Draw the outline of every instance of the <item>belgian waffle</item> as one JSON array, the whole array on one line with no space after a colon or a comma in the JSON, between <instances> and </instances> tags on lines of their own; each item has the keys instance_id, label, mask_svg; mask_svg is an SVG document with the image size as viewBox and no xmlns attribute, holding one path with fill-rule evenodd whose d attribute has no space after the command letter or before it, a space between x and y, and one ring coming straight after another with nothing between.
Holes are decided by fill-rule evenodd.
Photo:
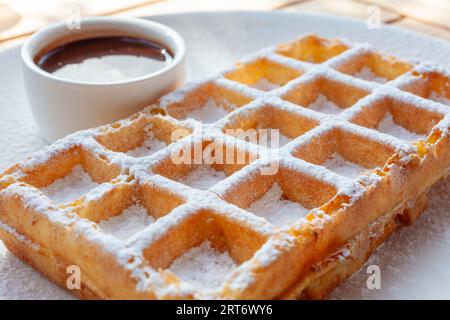
<instances>
[{"instance_id":1,"label":"belgian waffle","mask_svg":"<svg viewBox=\"0 0 450 320\"><path fill-rule=\"evenodd\" d=\"M366 45L308 35L291 42L261 51L219 74L189 85L163 97L155 104L128 118L112 124L75 133L38 152L4 172L0 177L0 236L10 251L62 286L67 286L67 266L76 265L81 269L81 288L71 291L84 298L127 299L230 299L322 298L366 261L370 255L398 226L412 224L426 206L426 191L447 173L450 160L450 77L447 71L437 66L387 56ZM241 129L279 129L282 146L261 145L235 134ZM204 161L218 158L219 153L234 161Z\"/></svg>"}]
</instances>

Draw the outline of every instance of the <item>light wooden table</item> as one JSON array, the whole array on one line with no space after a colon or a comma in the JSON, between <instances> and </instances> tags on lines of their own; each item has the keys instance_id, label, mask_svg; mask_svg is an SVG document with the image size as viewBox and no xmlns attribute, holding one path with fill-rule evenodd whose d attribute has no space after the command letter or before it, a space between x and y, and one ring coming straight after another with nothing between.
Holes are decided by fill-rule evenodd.
<instances>
[{"instance_id":1,"label":"light wooden table","mask_svg":"<svg viewBox=\"0 0 450 320\"><path fill-rule=\"evenodd\" d=\"M379 12L380 20L387 24L396 25L438 37L450 41L450 0L303 0L113 0L0 0L0 48L23 41L28 36L38 29L52 22L70 19L75 16L100 15L141 16L156 14L197 11L240 10L274 10L323 13L360 18L366 20L375 12Z\"/></svg>"}]
</instances>

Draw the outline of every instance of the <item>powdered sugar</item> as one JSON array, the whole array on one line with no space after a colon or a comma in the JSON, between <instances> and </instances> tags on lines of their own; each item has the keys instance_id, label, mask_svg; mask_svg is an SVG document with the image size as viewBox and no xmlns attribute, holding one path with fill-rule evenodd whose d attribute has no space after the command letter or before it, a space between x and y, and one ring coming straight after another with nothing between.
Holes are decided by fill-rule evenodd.
<instances>
[{"instance_id":1,"label":"powdered sugar","mask_svg":"<svg viewBox=\"0 0 450 320\"><path fill-rule=\"evenodd\" d=\"M153 132L149 132L146 139L141 146L134 149L128 151L127 154L133 157L143 157L151 155L162 149L168 145L163 141L159 140L154 136Z\"/></svg>"},{"instance_id":2,"label":"powdered sugar","mask_svg":"<svg viewBox=\"0 0 450 320\"><path fill-rule=\"evenodd\" d=\"M197 108L189 113L187 117L206 123L212 123L227 115L228 112L222 107L217 104L215 100L209 98L204 105Z\"/></svg>"},{"instance_id":3,"label":"powdered sugar","mask_svg":"<svg viewBox=\"0 0 450 320\"><path fill-rule=\"evenodd\" d=\"M270 91L276 89L280 87L280 85L269 81L269 80L265 78L262 78L252 85L253 88L263 91Z\"/></svg>"},{"instance_id":4,"label":"powdered sugar","mask_svg":"<svg viewBox=\"0 0 450 320\"><path fill-rule=\"evenodd\" d=\"M323 113L330 114L337 114L343 111L343 109L339 107L331 101L324 95L323 94L319 94L314 102L313 102L307 107L309 108L316 111Z\"/></svg>"},{"instance_id":5,"label":"powdered sugar","mask_svg":"<svg viewBox=\"0 0 450 320\"><path fill-rule=\"evenodd\" d=\"M55 203L59 205L71 203L90 191L92 189L100 184L93 182L91 178L81 165L75 165L71 173L64 177L55 181L50 185L42 189L42 192L51 200Z\"/></svg>"},{"instance_id":6,"label":"powdered sugar","mask_svg":"<svg viewBox=\"0 0 450 320\"><path fill-rule=\"evenodd\" d=\"M354 76L360 78L364 80L380 83L385 83L389 80L383 77L375 75L373 72L370 68L366 67L362 67L358 72L354 73Z\"/></svg>"},{"instance_id":7,"label":"powdered sugar","mask_svg":"<svg viewBox=\"0 0 450 320\"><path fill-rule=\"evenodd\" d=\"M28 246L30 246L33 250L37 251L40 249L39 245L36 244L31 241L18 232L13 228L10 225L6 224L0 222L0 229L3 229L3 231L9 234L13 237L18 241L27 245Z\"/></svg>"},{"instance_id":8,"label":"powdered sugar","mask_svg":"<svg viewBox=\"0 0 450 320\"><path fill-rule=\"evenodd\" d=\"M253 202L248 208L248 210L264 218L271 223L280 227L287 227L299 219L306 216L309 210L296 202L288 200L283 197L283 192L278 183L275 183L261 198Z\"/></svg>"},{"instance_id":9,"label":"powdered sugar","mask_svg":"<svg viewBox=\"0 0 450 320\"><path fill-rule=\"evenodd\" d=\"M425 135L415 133L408 130L400 125L396 124L391 113L387 112L384 118L379 123L377 127L378 131L392 135L400 139L407 141L415 141L421 139L425 137Z\"/></svg>"},{"instance_id":10,"label":"powdered sugar","mask_svg":"<svg viewBox=\"0 0 450 320\"><path fill-rule=\"evenodd\" d=\"M442 299L448 297L450 280L448 269L450 262L448 251L450 240L450 179L448 178L439 182L430 190L428 208L414 225L399 229L384 244L382 248L373 254L363 267L332 293L331 298L336 299ZM367 287L368 269L372 265L377 265L381 270L381 290L372 290ZM431 261L440 263L429 263Z\"/></svg>"},{"instance_id":11,"label":"powdered sugar","mask_svg":"<svg viewBox=\"0 0 450 320\"><path fill-rule=\"evenodd\" d=\"M213 56L214 56L216 62L217 58L217 55L214 55L210 54L210 50L204 50L204 54L208 55L207 56L203 55L200 56L203 58ZM191 66L190 69L195 71L197 77L201 72L198 71L198 68L192 67L192 64L189 65ZM207 64L209 65L207 67L203 67L209 72L212 71L208 68L211 68L211 64ZM207 59L197 59L199 60L203 60L202 64L203 63L204 65L204 61L210 61ZM213 64L212 68L213 67L215 67L220 64ZM184 19L181 17L176 18L179 20L180 20ZM228 51L227 53L227 59L228 57ZM262 40L263 40L263 38L259 38ZM374 35L375 37L377 36L375 35ZM236 36L238 35L237 33ZM203 47L203 42L202 45ZM217 44L216 42L215 45ZM423 47L423 44L422 45Z\"/></svg>"},{"instance_id":12,"label":"powdered sugar","mask_svg":"<svg viewBox=\"0 0 450 320\"><path fill-rule=\"evenodd\" d=\"M217 170L212 167L208 165L200 165L190 172L184 177L179 181L182 183L191 187L204 190L208 189L222 180L226 178L224 172Z\"/></svg>"},{"instance_id":13,"label":"powdered sugar","mask_svg":"<svg viewBox=\"0 0 450 320\"><path fill-rule=\"evenodd\" d=\"M99 221L99 225L103 232L110 234L122 240L126 240L155 221L155 219L151 216L150 216L145 208L139 205L133 205L126 209L119 215L106 220Z\"/></svg>"},{"instance_id":14,"label":"powdered sugar","mask_svg":"<svg viewBox=\"0 0 450 320\"><path fill-rule=\"evenodd\" d=\"M30 266L25 264L13 255L12 253L6 252L2 249L3 246L0 242L0 299L21 299L25 300L30 299L43 299L47 300L66 299L74 299L74 296L67 291L53 284L42 275Z\"/></svg>"},{"instance_id":15,"label":"powdered sugar","mask_svg":"<svg viewBox=\"0 0 450 320\"><path fill-rule=\"evenodd\" d=\"M358 176L362 172L366 170L366 169L362 167L355 163L349 161L345 159L337 153L335 153L321 165L324 166L330 170L340 175L350 178L354 178Z\"/></svg>"},{"instance_id":16,"label":"powdered sugar","mask_svg":"<svg viewBox=\"0 0 450 320\"><path fill-rule=\"evenodd\" d=\"M221 252L211 246L211 242L205 241L199 246L191 249L175 260L169 268L169 270L173 272L182 280L188 282L192 285L207 289L214 289L219 287L229 274L237 265L226 251L225 252Z\"/></svg>"}]
</instances>

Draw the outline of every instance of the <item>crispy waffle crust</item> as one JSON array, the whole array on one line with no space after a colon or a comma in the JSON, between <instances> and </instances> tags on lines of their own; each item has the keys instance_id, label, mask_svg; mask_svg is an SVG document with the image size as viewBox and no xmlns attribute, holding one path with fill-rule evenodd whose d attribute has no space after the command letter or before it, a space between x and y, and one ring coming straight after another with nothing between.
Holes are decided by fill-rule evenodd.
<instances>
[{"instance_id":1,"label":"crispy waffle crust","mask_svg":"<svg viewBox=\"0 0 450 320\"><path fill-rule=\"evenodd\" d=\"M446 104L450 96L450 78L446 71L435 66L400 60L380 53L368 46L306 35L292 42L261 51L220 74L171 93L139 113L110 125L75 133L38 152L4 172L0 177L0 237L10 251L65 288L68 277L67 266L76 265L81 269L81 289L71 290L82 298L122 299L235 299L322 298L363 264L374 250L399 226L413 223L425 207L427 190L448 172L450 161L450 107ZM235 265L215 287L205 287L188 281L170 268L176 260L206 241L218 252L228 254ZM276 184L280 188L283 198L299 204L309 212L285 226L271 223L248 208ZM123 215L130 206L142 206L153 221L124 239L107 232L101 223ZM261 146L236 135L237 130L277 128L290 142L279 148ZM60 183L75 171L85 173L90 182L89 188L74 198L63 201L54 197L55 190L67 195L76 182L66 185ZM206 167L220 173L224 178L219 182L200 189L188 186L185 178L194 171ZM327 161L335 155L365 169L358 175L350 178L327 168ZM381 132L380 124L389 113L395 125L414 134L413 141ZM166 146L152 154L139 157L134 152L152 138ZM323 96L338 109L332 114L315 108L313 102ZM368 80L360 79L361 70L369 70L375 76ZM204 161L217 158L218 153L233 161ZM200 126L199 114L210 115ZM385 79L384 85L369 80Z\"/></svg>"}]
</instances>

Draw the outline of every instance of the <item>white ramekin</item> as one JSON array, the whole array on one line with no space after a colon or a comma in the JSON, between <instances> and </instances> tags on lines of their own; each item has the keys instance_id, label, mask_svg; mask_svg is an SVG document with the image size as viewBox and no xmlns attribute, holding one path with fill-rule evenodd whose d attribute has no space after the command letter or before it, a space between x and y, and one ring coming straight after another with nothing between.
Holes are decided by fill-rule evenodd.
<instances>
[{"instance_id":1,"label":"white ramekin","mask_svg":"<svg viewBox=\"0 0 450 320\"><path fill-rule=\"evenodd\" d=\"M186 51L184 41L178 33L169 27L147 20L131 18L90 17L81 19L80 29L69 29L64 22L53 24L37 32L23 45L21 53L23 64L23 76L29 102L33 116L43 137L51 142L77 130L88 128L116 121L138 111L147 105L153 102L159 97L181 85L184 81L185 73L185 55ZM71 41L100 36L133 36L153 40L167 47L174 56L173 62L157 72L141 77L121 82L107 83L91 83L68 80L56 77L38 67L34 61L35 56L41 52Z\"/></svg>"}]
</instances>

